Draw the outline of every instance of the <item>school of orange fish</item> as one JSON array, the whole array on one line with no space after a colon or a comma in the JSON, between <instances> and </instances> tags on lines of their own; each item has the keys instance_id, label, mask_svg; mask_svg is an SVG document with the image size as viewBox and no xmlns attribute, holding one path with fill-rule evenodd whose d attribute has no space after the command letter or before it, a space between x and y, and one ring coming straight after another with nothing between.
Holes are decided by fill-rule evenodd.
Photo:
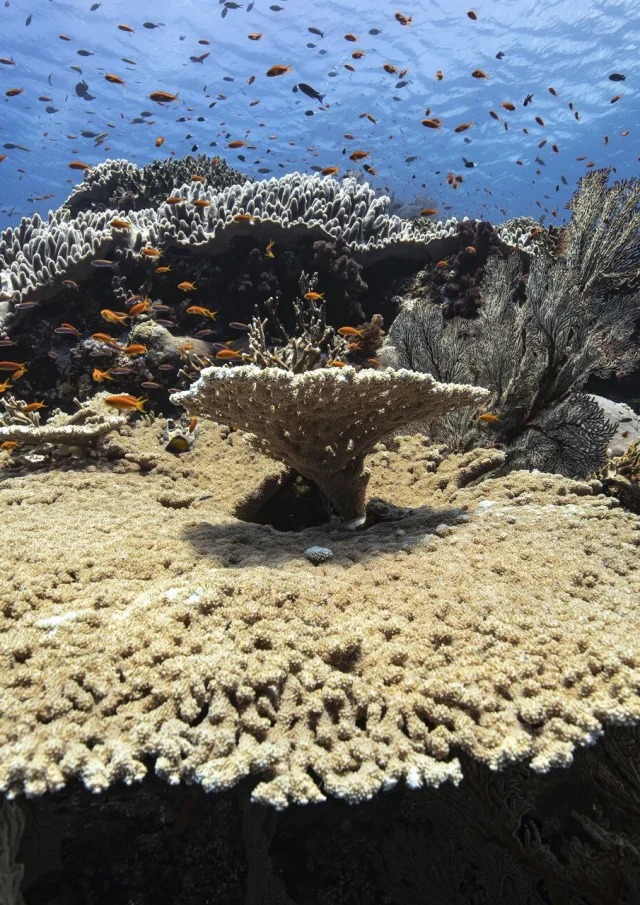
<instances>
[{"instance_id":1,"label":"school of orange fish","mask_svg":"<svg viewBox=\"0 0 640 905\"><path fill-rule=\"evenodd\" d=\"M122 326L158 306L147 297L133 296L127 301L129 312L117 312L106 308L100 312L104 320L111 324ZM475 121L447 125L441 114L428 106L424 111L421 121L424 130L438 132L448 128L455 133L463 133L475 127ZM147 350L144 345L133 343L124 346L108 334L96 333L91 337L132 358L144 355ZM371 177L381 176L371 163L372 152L364 149L349 150L347 145L341 152L353 165L362 164L364 171ZM162 110L169 110L181 102L179 92L158 87L145 96ZM0 361L0 371L9 373L11 377L0 383L0 393L5 392L26 373L28 362ZM108 405L121 410L135 410L143 412L146 399L128 394L119 394L106 399ZM509 115L518 111L518 103L509 98L499 103L503 113L487 108L486 115L500 124L505 131L510 129ZM223 128L228 124L223 119L218 137L224 134L225 148L229 150L258 150L258 145L249 143L249 128L243 138L233 138L231 133ZM217 359L222 363L243 362L247 356L230 348L234 341L213 344ZM294 89L319 102L319 111L327 110L330 106L321 94L308 84L301 82L294 85ZM410 68L386 62L381 65L384 72L400 79L396 87L408 84L403 81L409 72ZM275 62L264 73L270 79L293 76L293 66ZM310 167L323 176L340 176L341 164L335 160ZM99 383L114 379L115 371L126 372L126 368L101 370L95 367L92 374L93 380ZM390 25L395 19L395 27L411 28L414 16L397 11L390 20ZM464 181L463 175L449 171L441 186L456 190ZM353 62L344 63L344 69L356 73L357 61L366 56L366 50L358 48L350 53ZM203 306L192 305L187 308L187 313L215 320L215 313ZM9 102L19 102L26 89L17 85L6 89L4 93ZM529 135L529 124L543 130L547 127L541 115L532 115L530 123L521 127L524 134ZM104 81L116 86L125 86L125 80L115 72L104 73ZM13 58L1 56L0 65L19 73L20 61ZM469 71L469 78L482 82L490 80L490 74L479 68ZM79 332L72 324L62 323L54 332L79 337ZM114 218L110 223L114 229L126 231L132 226L125 218ZM87 171L90 165L78 159L68 161L68 167L73 170ZM176 285L183 292L196 292L198 288L195 282L185 280ZM104 144L110 132L94 135L96 147L103 146L105 152L110 150L110 146ZM119 23L112 26L133 37L137 29L129 24ZM347 31L342 37L347 43L358 44L361 36ZM359 331L351 326L338 329L340 335L357 337ZM22 411L35 411L47 406L41 401L26 404ZM439 213L439 206L420 210L420 216L431 217ZM596 162L581 154L575 159L589 168L596 166ZM160 258L162 253L159 249L145 248L142 253L151 258ZM230 0L224 0L223 18L229 9L239 9L241 5ZM191 62L202 64L210 54L209 50L190 58ZM265 36L263 32L249 32L246 38L252 42L261 41ZM613 72L608 77L612 82L621 83L627 78L624 74ZM376 125L378 121L371 113L364 111L358 117ZM440 69L434 73L434 82L442 82L448 75ZM92 261L95 267L113 267L113 262L104 260ZM534 94L527 94L521 104L524 109L534 102ZM571 100L568 106L576 121L580 122L580 114ZM172 267L161 265L156 268L157 273L167 277ZM310 25L307 31L324 39L323 30ZM478 14L473 10L467 10L466 15L471 22L478 22ZM159 135L154 139L155 147L162 147L166 137ZM263 252L269 257L274 257L272 240ZM252 221L251 214L239 213L234 219ZM615 94L607 101L611 104L619 103L623 94ZM559 93L552 85L547 90L560 103ZM485 412L480 418L487 422L493 421L497 417ZM347 132L343 137L349 142L359 141L354 134ZM137 66L136 62L127 56L121 59L128 66ZM183 200L177 196L166 198L167 203L176 204ZM218 100L226 100L225 95L219 94L208 106L213 108ZM61 34L57 38L70 44L73 40L69 35ZM548 143L549 139L543 137L536 145L540 150ZM246 83L251 86L256 80L256 74L246 76ZM368 34L374 38L381 33L382 29L372 28ZM38 99L42 103L51 102L51 97L43 93ZM64 282L68 289L79 289L71 279ZM142 26L149 29L159 28L159 24L147 22ZM553 153L560 154L561 150L556 142L551 142ZM208 206L208 201L195 199L193 205ZM197 43L207 46L212 43L207 38L200 38ZM550 210L538 199L535 203L548 214ZM187 114L196 113L195 107L184 105ZM27 150L9 142L3 147ZM5 163L10 157L4 153L0 155L0 163ZM476 164L463 158L465 166L471 169ZM29 200L43 200L54 195L41 195ZM506 54L500 50L495 57L500 62ZM260 97L249 101L249 106L260 104ZM622 138L628 136L631 130L625 129L619 133ZM258 173L271 173L271 168L259 168ZM206 181L204 176L192 176L193 181ZM161 385L150 382L143 387L155 388ZM320 294L308 293L307 298L321 298ZM79 54L85 56L93 55L88 51L78 50ZM316 158L320 154L313 148L307 148ZM515 165L524 166L522 159L515 159ZM558 218L557 209L551 209L551 216ZM179 122L190 120L191 116L181 116ZM101 3L93 3L91 11L98 9ZM334 361L331 366L344 366L343 362ZM536 164L544 165L537 152ZM603 137L604 146L609 143L609 135ZM443 199L441 206L445 209L451 209ZM115 123L107 123L108 129L115 129ZM203 92L208 100L213 96L206 93L206 85ZM371 366L377 366L375 359L369 359ZM12 443L2 448L11 449L16 447ZM147 118L145 123L153 125L155 121ZM435 266L447 266L443 260ZM70 67L82 74L80 67ZM281 10L281 7L272 6L271 10ZM31 24L30 14L25 25ZM245 158L238 154L239 159L244 163ZM566 186L568 181L562 176L562 181ZM38 303L26 303L23 308ZM2 345L12 345L8 339ZM286 164L280 162L279 167L285 168ZM538 168L535 173L539 175L543 172ZM275 140L277 136L271 135L269 140ZM248 12L254 4L249 3ZM78 136L68 135L73 140Z\"/></svg>"}]
</instances>

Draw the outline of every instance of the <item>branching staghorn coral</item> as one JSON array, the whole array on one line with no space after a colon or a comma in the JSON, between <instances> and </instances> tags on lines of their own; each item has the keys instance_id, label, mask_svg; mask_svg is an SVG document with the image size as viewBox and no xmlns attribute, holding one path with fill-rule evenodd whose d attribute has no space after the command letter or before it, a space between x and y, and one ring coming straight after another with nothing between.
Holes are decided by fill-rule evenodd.
<instances>
[{"instance_id":1,"label":"branching staghorn coral","mask_svg":"<svg viewBox=\"0 0 640 905\"><path fill-rule=\"evenodd\" d=\"M90 445L125 424L128 419L124 416L108 414L103 408L103 401L110 393L101 393L82 403L78 402L79 410L70 415L59 410L53 411L45 425L40 425L40 415L38 411L24 412L25 403L9 395L0 399L5 412L0 412L0 443L15 442L28 447L41 447L48 450L55 446L83 447Z\"/></svg>"},{"instance_id":2,"label":"branching staghorn coral","mask_svg":"<svg viewBox=\"0 0 640 905\"><path fill-rule=\"evenodd\" d=\"M405 370L357 370L353 367L323 368L297 373L277 367L260 368L250 365L236 368L216 367L206 368L188 391L171 395L171 401L186 407L190 413L237 426L253 435L256 448L273 458L283 462L318 485L341 516L348 520L364 518L366 488L370 472L364 467L364 458L381 438L414 419L422 417L435 418L457 407L481 402L489 393L480 387L437 383L432 377Z\"/></svg>"},{"instance_id":3,"label":"branching staghorn coral","mask_svg":"<svg viewBox=\"0 0 640 905\"><path fill-rule=\"evenodd\" d=\"M521 274L518 256L490 261L483 287L483 304L478 318L472 322L456 319L447 325L432 300L407 301L389 332L387 361L433 375L437 379L479 383L492 391L486 409L500 420L480 423L477 412L464 411L450 415L447 421L425 426L435 440L446 442L456 450L492 442L507 447L510 466L539 468L583 477L604 465L607 443L614 431L597 404L581 390L589 377L629 372L640 358L640 351L633 339L636 319L640 316L640 292L620 291L607 273L640 266L640 181L625 182L606 189L606 170L586 177L570 205L574 215L561 240L562 254L556 259L539 253L532 262L523 303L519 301Z\"/></svg>"}]
</instances>

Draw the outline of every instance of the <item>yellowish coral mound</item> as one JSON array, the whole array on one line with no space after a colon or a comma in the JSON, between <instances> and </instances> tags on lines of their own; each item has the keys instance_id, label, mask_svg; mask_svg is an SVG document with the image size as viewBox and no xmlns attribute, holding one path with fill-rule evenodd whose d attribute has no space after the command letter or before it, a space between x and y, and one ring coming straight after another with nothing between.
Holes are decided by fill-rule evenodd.
<instances>
[{"instance_id":1,"label":"yellowish coral mound","mask_svg":"<svg viewBox=\"0 0 640 905\"><path fill-rule=\"evenodd\" d=\"M0 633L0 788L11 796L58 789L75 776L96 792L119 780L131 783L152 769L173 784L185 779L212 791L229 787L251 773L257 778L253 799L279 807L335 796L358 802L402 780L414 786L461 780L459 751L495 768L522 760L539 772L570 763L575 746L593 742L609 724L640 720L640 519L600 493L598 484L527 472L476 480L501 462L500 452L485 449L446 459L420 435L380 443L368 460L371 493L399 506L416 507L406 518L350 534L328 526L287 533L241 520L283 479L283 467L248 448L241 434L206 423L192 451L176 459L158 444L161 428L157 425L129 427L107 439L102 456L31 473L5 467L0 474ZM314 567L303 554L313 544L332 549L333 559Z\"/></svg>"}]
</instances>

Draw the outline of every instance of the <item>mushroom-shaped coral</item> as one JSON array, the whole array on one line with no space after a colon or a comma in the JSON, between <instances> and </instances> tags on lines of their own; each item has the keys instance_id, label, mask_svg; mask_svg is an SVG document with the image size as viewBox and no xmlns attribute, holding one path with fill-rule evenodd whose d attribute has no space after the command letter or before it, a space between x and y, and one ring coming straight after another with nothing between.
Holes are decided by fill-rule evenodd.
<instances>
[{"instance_id":1,"label":"mushroom-shaped coral","mask_svg":"<svg viewBox=\"0 0 640 905\"><path fill-rule=\"evenodd\" d=\"M481 402L489 392L479 387L438 383L431 376L406 370L358 370L349 366L340 369L322 368L297 374L277 368L261 368L251 365L234 368L207 367L187 392L173 394L172 401L186 407L189 412L237 426L253 434L258 448L272 458L282 461L317 484L340 515L349 520L362 519L365 513L365 496L369 472L364 466L365 457L384 436L419 418L436 418L458 407Z\"/></svg>"}]
</instances>

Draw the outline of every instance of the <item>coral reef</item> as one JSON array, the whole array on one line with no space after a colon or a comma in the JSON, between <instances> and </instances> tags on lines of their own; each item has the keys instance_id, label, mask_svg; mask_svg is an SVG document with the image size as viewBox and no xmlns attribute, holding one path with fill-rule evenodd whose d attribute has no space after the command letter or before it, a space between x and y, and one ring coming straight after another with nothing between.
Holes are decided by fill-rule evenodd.
<instances>
[{"instance_id":1,"label":"coral reef","mask_svg":"<svg viewBox=\"0 0 640 905\"><path fill-rule=\"evenodd\" d=\"M634 512L640 514L640 440L635 440L622 455L610 456L600 470L595 475L602 484L607 493L619 499L624 506Z\"/></svg>"},{"instance_id":2,"label":"coral reef","mask_svg":"<svg viewBox=\"0 0 640 905\"><path fill-rule=\"evenodd\" d=\"M75 218L79 213L91 210L97 211L109 209L128 213L132 211L158 206L165 201L175 187L189 182L193 176L202 177L218 192L234 184L241 184L253 181L243 173L228 166L225 160L216 157L212 161L206 154L195 157L190 155L180 158L173 158L163 161L154 161L140 168L129 161L122 159L114 160L108 159L86 171L83 182L76 187L63 205Z\"/></svg>"},{"instance_id":3,"label":"coral reef","mask_svg":"<svg viewBox=\"0 0 640 905\"><path fill-rule=\"evenodd\" d=\"M569 764L581 747L593 743L612 724L630 725L640 720L639 569L640 521L590 483L522 471L491 478L503 456L493 449L446 457L418 436L380 444L369 458L371 494L413 510L399 522L383 522L353 534L326 525L288 534L237 519L232 512L281 475L283 467L252 451L240 434L202 421L200 440L181 458L161 448L162 425L132 423L106 439L103 451L53 470L16 470L0 484L0 629L3 641L0 651L0 787L5 794L36 796L62 789L78 778L93 792L138 781L151 770L168 783L195 783L212 792L228 789L250 774L253 799L279 807L337 796L355 804L399 783L434 786L459 779L477 761L496 770L521 762L540 774ZM331 562L312 566L303 554L312 545L333 550ZM155 448L153 481L137 462Z\"/></svg>"},{"instance_id":4,"label":"coral reef","mask_svg":"<svg viewBox=\"0 0 640 905\"><path fill-rule=\"evenodd\" d=\"M583 478L604 465L607 446L617 427L607 421L601 407L581 389L591 376L630 372L640 359L640 348L634 338L636 321L640 315L640 292L619 290L608 273L640 265L640 181L621 182L608 189L606 171L586 176L571 204L573 218L562 234L560 254L554 259L540 252L532 261L523 294L519 256L492 259L488 263L482 289L483 303L476 321L456 319L446 324L442 310L426 298L407 300L389 332L387 352L379 356L383 360L433 375L436 379L481 384L491 391L484 420L468 409L424 427L436 441L446 441L453 450L491 443L506 448L510 467L533 467Z\"/></svg>"},{"instance_id":5,"label":"coral reef","mask_svg":"<svg viewBox=\"0 0 640 905\"><path fill-rule=\"evenodd\" d=\"M253 435L257 448L312 480L323 492L339 514L348 521L364 519L366 488L370 472L364 467L364 459L380 439L415 418L436 418L458 407L482 402L488 394L483 388L439 383L431 377L406 370L357 370L350 365L339 369L323 368L296 373L292 370L249 365L236 368L214 367L204 369L189 391L172 395L172 402L183 405L191 413L239 427Z\"/></svg>"}]
</instances>

